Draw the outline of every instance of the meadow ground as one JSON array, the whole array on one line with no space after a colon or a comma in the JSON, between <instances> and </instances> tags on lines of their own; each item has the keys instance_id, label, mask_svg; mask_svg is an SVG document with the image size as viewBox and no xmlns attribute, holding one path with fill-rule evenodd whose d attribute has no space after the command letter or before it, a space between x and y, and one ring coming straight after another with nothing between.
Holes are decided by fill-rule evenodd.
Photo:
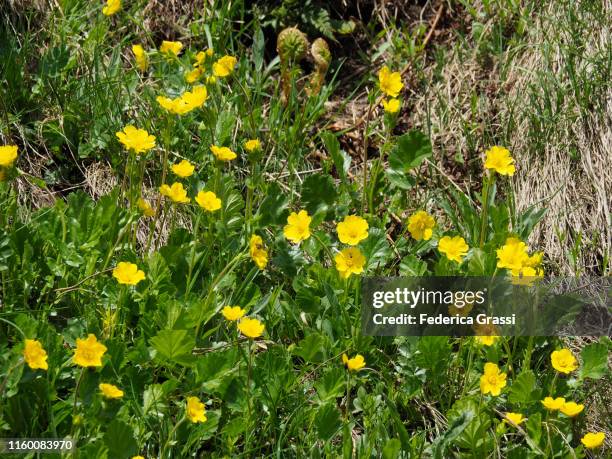
<instances>
[{"instance_id":1,"label":"meadow ground","mask_svg":"<svg viewBox=\"0 0 612 459\"><path fill-rule=\"evenodd\" d=\"M551 276L609 276L611 264L612 53L610 1L460 0L401 2L289 0L257 2L222 0L166 1L7 0L0 5L0 438L74 438L76 458L154 457L609 457L611 451L609 337L498 337L491 328L474 337L369 337L360 332L361 281L364 276L502 276L511 278Z\"/></svg>"}]
</instances>

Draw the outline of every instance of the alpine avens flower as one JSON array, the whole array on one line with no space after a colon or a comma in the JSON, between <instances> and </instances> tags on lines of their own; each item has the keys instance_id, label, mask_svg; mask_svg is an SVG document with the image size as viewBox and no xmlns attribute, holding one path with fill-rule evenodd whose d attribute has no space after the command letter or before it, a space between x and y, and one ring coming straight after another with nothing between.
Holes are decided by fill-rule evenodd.
<instances>
[{"instance_id":1,"label":"alpine avens flower","mask_svg":"<svg viewBox=\"0 0 612 459\"><path fill-rule=\"evenodd\" d=\"M518 413L510 412L506 412L504 421L511 421L511 423L518 426L520 424L526 420L526 419L522 414Z\"/></svg>"},{"instance_id":2,"label":"alpine avens flower","mask_svg":"<svg viewBox=\"0 0 612 459\"><path fill-rule=\"evenodd\" d=\"M155 215L155 211L148 201L142 198L138 198L137 203L138 208L140 209L144 216L149 217L151 217Z\"/></svg>"},{"instance_id":3,"label":"alpine avens flower","mask_svg":"<svg viewBox=\"0 0 612 459\"><path fill-rule=\"evenodd\" d=\"M508 149L500 146L492 146L485 154L485 159L484 168L493 170L501 175L505 175L512 176L515 172L514 160L511 155Z\"/></svg>"},{"instance_id":4,"label":"alpine avens flower","mask_svg":"<svg viewBox=\"0 0 612 459\"><path fill-rule=\"evenodd\" d=\"M16 160L18 156L18 147L13 145L6 145L4 146L0 146L0 167L11 167Z\"/></svg>"},{"instance_id":5,"label":"alpine avens flower","mask_svg":"<svg viewBox=\"0 0 612 459\"><path fill-rule=\"evenodd\" d=\"M208 57L212 57L213 54L213 50L209 48L205 51L201 51L197 53L195 57L195 61L193 65L194 68L200 67L205 61Z\"/></svg>"},{"instance_id":6,"label":"alpine avens flower","mask_svg":"<svg viewBox=\"0 0 612 459\"><path fill-rule=\"evenodd\" d=\"M174 174L182 178L190 177L194 173L195 167L193 164L186 160L182 160L181 162L171 165L171 169Z\"/></svg>"},{"instance_id":7,"label":"alpine avens flower","mask_svg":"<svg viewBox=\"0 0 612 459\"><path fill-rule=\"evenodd\" d=\"M126 149L134 151L137 155L143 153L155 147L156 143L156 139L155 136L149 134L146 130L137 128L131 125L127 125L123 130L116 133L116 136Z\"/></svg>"},{"instance_id":8,"label":"alpine avens flower","mask_svg":"<svg viewBox=\"0 0 612 459\"><path fill-rule=\"evenodd\" d=\"M268 252L264 247L262 238L258 235L252 235L249 244L249 252L251 257L255 263L260 269L264 269L268 262Z\"/></svg>"},{"instance_id":9,"label":"alpine avens flower","mask_svg":"<svg viewBox=\"0 0 612 459\"><path fill-rule=\"evenodd\" d=\"M383 107L385 112L390 114L394 114L400 111L401 105L400 100L396 98L392 98L390 99L383 99L382 102Z\"/></svg>"},{"instance_id":10,"label":"alpine avens flower","mask_svg":"<svg viewBox=\"0 0 612 459\"><path fill-rule=\"evenodd\" d=\"M353 215L349 215L341 222L337 224L337 228L336 228L339 240L343 243L353 246L357 245L361 241L368 237L368 230L369 226L366 220L361 217Z\"/></svg>"},{"instance_id":11,"label":"alpine avens flower","mask_svg":"<svg viewBox=\"0 0 612 459\"><path fill-rule=\"evenodd\" d=\"M525 263L529 258L527 245L525 243L514 237L509 237L501 248L496 250L497 258L497 268L505 268L518 273L521 271Z\"/></svg>"},{"instance_id":12,"label":"alpine avens flower","mask_svg":"<svg viewBox=\"0 0 612 459\"><path fill-rule=\"evenodd\" d=\"M213 145L210 148L214 156L220 161L229 161L233 160L237 157L236 153L231 150L230 148L226 147L220 147Z\"/></svg>"},{"instance_id":13,"label":"alpine avens flower","mask_svg":"<svg viewBox=\"0 0 612 459\"><path fill-rule=\"evenodd\" d=\"M491 346L495 344L500 338L499 336L493 335L486 335L482 336L477 336L476 338L477 342L485 346Z\"/></svg>"},{"instance_id":14,"label":"alpine avens flower","mask_svg":"<svg viewBox=\"0 0 612 459\"><path fill-rule=\"evenodd\" d=\"M438 248L439 252L445 255L449 260L454 261L458 263L462 263L463 259L467 253L469 249L469 247L461 236L453 236L455 237L444 236L439 240L438 244Z\"/></svg>"},{"instance_id":15,"label":"alpine avens flower","mask_svg":"<svg viewBox=\"0 0 612 459\"><path fill-rule=\"evenodd\" d=\"M215 193L210 191L200 191L196 196L195 200L199 206L209 212L213 212L221 208L221 200L217 197Z\"/></svg>"},{"instance_id":16,"label":"alpine avens flower","mask_svg":"<svg viewBox=\"0 0 612 459\"><path fill-rule=\"evenodd\" d=\"M185 73L185 78L186 82L192 84L199 80L203 74L203 69L199 67L197 67Z\"/></svg>"},{"instance_id":17,"label":"alpine avens flower","mask_svg":"<svg viewBox=\"0 0 612 459\"><path fill-rule=\"evenodd\" d=\"M107 0L106 5L103 7L102 12L104 15L109 16L113 15L118 12L121 8L121 0Z\"/></svg>"},{"instance_id":18,"label":"alpine avens flower","mask_svg":"<svg viewBox=\"0 0 612 459\"><path fill-rule=\"evenodd\" d=\"M46 352L39 341L30 339L26 339L23 353L24 359L28 366L32 369L37 369L48 370L47 356L48 357Z\"/></svg>"},{"instance_id":19,"label":"alpine avens flower","mask_svg":"<svg viewBox=\"0 0 612 459\"><path fill-rule=\"evenodd\" d=\"M553 351L551 354L551 362L554 369L561 373L568 374L577 369L578 368L578 364L577 360L569 349L564 348L564 349Z\"/></svg>"},{"instance_id":20,"label":"alpine avens flower","mask_svg":"<svg viewBox=\"0 0 612 459\"><path fill-rule=\"evenodd\" d=\"M251 339L254 339L261 336L263 334L265 327L263 323L256 319L252 318L242 318L238 323L238 328L241 334Z\"/></svg>"},{"instance_id":21,"label":"alpine avens flower","mask_svg":"<svg viewBox=\"0 0 612 459\"><path fill-rule=\"evenodd\" d=\"M188 112L200 107L204 104L207 99L208 95L206 87L202 85L193 87L191 91L184 92L180 98L182 104L184 108Z\"/></svg>"},{"instance_id":22,"label":"alpine avens flower","mask_svg":"<svg viewBox=\"0 0 612 459\"><path fill-rule=\"evenodd\" d=\"M225 306L222 310L222 314L226 320L231 321L236 321L242 318L247 312L239 306Z\"/></svg>"},{"instance_id":23,"label":"alpine avens flower","mask_svg":"<svg viewBox=\"0 0 612 459\"><path fill-rule=\"evenodd\" d=\"M129 285L137 285L141 281L145 279L145 273L141 270L139 270L137 265L129 262L120 262L113 270L112 276L117 279L120 284Z\"/></svg>"},{"instance_id":24,"label":"alpine avens flower","mask_svg":"<svg viewBox=\"0 0 612 459\"><path fill-rule=\"evenodd\" d=\"M137 68L142 72L146 71L148 67L148 57L143 48L140 44L136 44L132 46L132 52L134 56L136 63Z\"/></svg>"},{"instance_id":25,"label":"alpine avens flower","mask_svg":"<svg viewBox=\"0 0 612 459\"><path fill-rule=\"evenodd\" d=\"M489 393L493 396L496 396L500 395L501 391L507 384L506 379L507 375L500 371L499 367L494 363L489 362L484 365L484 373L480 379L480 386L481 392L485 395Z\"/></svg>"},{"instance_id":26,"label":"alpine avens flower","mask_svg":"<svg viewBox=\"0 0 612 459\"><path fill-rule=\"evenodd\" d=\"M380 90L388 96L393 98L397 98L399 94L403 87L403 84L401 78L401 74L398 72L392 72L387 66L383 66L378 75L379 79L379 84Z\"/></svg>"},{"instance_id":27,"label":"alpine avens flower","mask_svg":"<svg viewBox=\"0 0 612 459\"><path fill-rule=\"evenodd\" d=\"M436 224L434 219L431 215L424 211L420 210L411 215L408 220L408 230L413 238L418 241L431 239L435 225Z\"/></svg>"},{"instance_id":28,"label":"alpine avens flower","mask_svg":"<svg viewBox=\"0 0 612 459\"><path fill-rule=\"evenodd\" d=\"M116 386L112 384L104 383L100 383L99 388L103 396L108 399L118 399L123 397L124 392Z\"/></svg>"},{"instance_id":29,"label":"alpine avens flower","mask_svg":"<svg viewBox=\"0 0 612 459\"><path fill-rule=\"evenodd\" d=\"M186 415L189 420L193 423L203 423L207 421L205 405L200 401L198 397L191 396L187 398L186 411Z\"/></svg>"},{"instance_id":30,"label":"alpine avens flower","mask_svg":"<svg viewBox=\"0 0 612 459\"><path fill-rule=\"evenodd\" d=\"M555 398L553 400L553 398L549 396L544 398L541 402L542 404L547 410L554 411L560 410L564 405L566 401L565 398L561 397Z\"/></svg>"},{"instance_id":31,"label":"alpine avens flower","mask_svg":"<svg viewBox=\"0 0 612 459\"><path fill-rule=\"evenodd\" d=\"M296 244L311 237L310 226L312 219L308 214L306 210L301 210L299 213L293 212L287 217L287 224L284 228L283 232L286 239Z\"/></svg>"},{"instance_id":32,"label":"alpine avens flower","mask_svg":"<svg viewBox=\"0 0 612 459\"><path fill-rule=\"evenodd\" d=\"M346 368L350 371L358 371L362 369L365 365L365 360L363 356L359 354L355 355L354 357L350 358L344 353L342 355L342 361Z\"/></svg>"},{"instance_id":33,"label":"alpine avens flower","mask_svg":"<svg viewBox=\"0 0 612 459\"><path fill-rule=\"evenodd\" d=\"M355 247L351 247L343 250L336 255L334 259L337 271L339 272L341 278L346 279L353 274L360 274L363 272L366 259L359 249Z\"/></svg>"},{"instance_id":34,"label":"alpine avens flower","mask_svg":"<svg viewBox=\"0 0 612 459\"><path fill-rule=\"evenodd\" d=\"M564 405L560 408L560 412L569 417L574 417L581 413L584 409L584 405L582 404L578 404L574 402L567 402L563 404Z\"/></svg>"},{"instance_id":35,"label":"alpine avens flower","mask_svg":"<svg viewBox=\"0 0 612 459\"><path fill-rule=\"evenodd\" d=\"M586 448L591 449L595 449L601 447L605 439L605 433L601 432L593 433L589 432L581 438L581 442Z\"/></svg>"},{"instance_id":36,"label":"alpine avens flower","mask_svg":"<svg viewBox=\"0 0 612 459\"><path fill-rule=\"evenodd\" d=\"M236 58L232 56L227 55L217 60L214 64L212 68L214 76L219 77L227 77L232 73L237 62Z\"/></svg>"},{"instance_id":37,"label":"alpine avens flower","mask_svg":"<svg viewBox=\"0 0 612 459\"><path fill-rule=\"evenodd\" d=\"M178 203L188 203L192 200L187 196L187 193L182 184L183 183L175 182L170 186L166 184L162 184L159 190L162 195L170 198L173 202Z\"/></svg>"},{"instance_id":38,"label":"alpine avens flower","mask_svg":"<svg viewBox=\"0 0 612 459\"><path fill-rule=\"evenodd\" d=\"M98 367L102 366L102 358L107 350L106 346L99 342L94 334L88 334L87 339L83 339L77 338L75 352L73 358L74 363L82 367Z\"/></svg>"},{"instance_id":39,"label":"alpine avens flower","mask_svg":"<svg viewBox=\"0 0 612 459\"><path fill-rule=\"evenodd\" d=\"M160 46L159 51L164 54L178 56L183 48L183 43L176 41L168 41L164 40Z\"/></svg>"},{"instance_id":40,"label":"alpine avens flower","mask_svg":"<svg viewBox=\"0 0 612 459\"><path fill-rule=\"evenodd\" d=\"M261 149L261 142L257 139L250 139L245 142L244 147L250 153Z\"/></svg>"}]
</instances>

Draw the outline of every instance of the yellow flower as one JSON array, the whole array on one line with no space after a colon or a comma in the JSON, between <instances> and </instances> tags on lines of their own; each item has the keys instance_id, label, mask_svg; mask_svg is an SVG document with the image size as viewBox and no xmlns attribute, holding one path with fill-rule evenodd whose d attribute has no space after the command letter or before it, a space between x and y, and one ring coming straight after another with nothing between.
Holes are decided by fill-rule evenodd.
<instances>
[{"instance_id":1,"label":"yellow flower","mask_svg":"<svg viewBox=\"0 0 612 459\"><path fill-rule=\"evenodd\" d=\"M569 349L564 348L560 350L554 351L551 354L551 362L554 369L561 373L568 374L577 369L578 365L577 360Z\"/></svg>"},{"instance_id":2,"label":"yellow flower","mask_svg":"<svg viewBox=\"0 0 612 459\"><path fill-rule=\"evenodd\" d=\"M191 396L187 398L186 414L188 419L193 423L203 423L207 421L205 406L199 399L198 397Z\"/></svg>"},{"instance_id":3,"label":"yellow flower","mask_svg":"<svg viewBox=\"0 0 612 459\"><path fill-rule=\"evenodd\" d=\"M559 410L562 408L565 403L565 398L561 397L555 398L549 397L545 397L545 399L541 401L542 405L547 409L552 411Z\"/></svg>"},{"instance_id":4,"label":"yellow flower","mask_svg":"<svg viewBox=\"0 0 612 459\"><path fill-rule=\"evenodd\" d=\"M180 203L188 203L192 200L187 196L187 193L182 184L183 183L175 182L170 186L166 184L161 185L159 190L162 195L170 198L173 202Z\"/></svg>"},{"instance_id":5,"label":"yellow flower","mask_svg":"<svg viewBox=\"0 0 612 459\"><path fill-rule=\"evenodd\" d=\"M492 146L485 154L486 156L484 166L487 169L492 169L501 175L505 175L512 176L515 172L514 160L511 155L508 149L498 146Z\"/></svg>"},{"instance_id":6,"label":"yellow flower","mask_svg":"<svg viewBox=\"0 0 612 459\"><path fill-rule=\"evenodd\" d=\"M504 422L511 421L512 424L517 425L518 425L525 421L526 419L522 414L518 413L510 412L506 412Z\"/></svg>"},{"instance_id":7,"label":"yellow flower","mask_svg":"<svg viewBox=\"0 0 612 459\"><path fill-rule=\"evenodd\" d=\"M238 328L241 333L247 337L253 339L260 337L263 333L265 326L259 320L250 318L242 318L238 323Z\"/></svg>"},{"instance_id":8,"label":"yellow flower","mask_svg":"<svg viewBox=\"0 0 612 459\"><path fill-rule=\"evenodd\" d=\"M268 252L263 245L263 241L261 237L257 235L252 235L250 241L249 246L250 255L253 260L257 266L261 269L265 268L268 262Z\"/></svg>"},{"instance_id":9,"label":"yellow flower","mask_svg":"<svg viewBox=\"0 0 612 459\"><path fill-rule=\"evenodd\" d=\"M436 224L434 219L431 215L424 211L420 210L411 215L408 220L408 230L413 238L418 241L423 240L428 240L432 237L434 225Z\"/></svg>"},{"instance_id":10,"label":"yellow flower","mask_svg":"<svg viewBox=\"0 0 612 459\"><path fill-rule=\"evenodd\" d=\"M207 77L206 82L207 84L211 84L211 85L216 83L216 77L215 77L211 75Z\"/></svg>"},{"instance_id":11,"label":"yellow flower","mask_svg":"<svg viewBox=\"0 0 612 459\"><path fill-rule=\"evenodd\" d=\"M95 334L88 334L87 339L81 339L77 338L75 353L72 361L77 365L84 367L97 367L102 366L102 357L107 350L107 347L97 341Z\"/></svg>"},{"instance_id":12,"label":"yellow flower","mask_svg":"<svg viewBox=\"0 0 612 459\"><path fill-rule=\"evenodd\" d=\"M365 365L365 361L363 356L359 354L355 355L353 358L349 358L344 352L342 358L343 363L349 371L358 371L362 369Z\"/></svg>"},{"instance_id":13,"label":"yellow flower","mask_svg":"<svg viewBox=\"0 0 612 459\"><path fill-rule=\"evenodd\" d=\"M134 456L130 459L146 459L142 456L138 455L136 456Z\"/></svg>"},{"instance_id":14,"label":"yellow flower","mask_svg":"<svg viewBox=\"0 0 612 459\"><path fill-rule=\"evenodd\" d=\"M146 217L150 217L155 215L155 211L148 201L142 198L137 199L137 205L138 207Z\"/></svg>"},{"instance_id":15,"label":"yellow flower","mask_svg":"<svg viewBox=\"0 0 612 459\"><path fill-rule=\"evenodd\" d=\"M172 54L176 56L178 56L183 48L183 44L181 42L175 41L169 41L163 40L159 50L160 50L161 53L168 54Z\"/></svg>"},{"instance_id":16,"label":"yellow flower","mask_svg":"<svg viewBox=\"0 0 612 459\"><path fill-rule=\"evenodd\" d=\"M524 262L524 266L535 268L541 266L543 259L543 252L539 251L537 251L527 258Z\"/></svg>"},{"instance_id":17,"label":"yellow flower","mask_svg":"<svg viewBox=\"0 0 612 459\"><path fill-rule=\"evenodd\" d=\"M339 240L343 243L353 246L357 245L362 240L366 239L368 236L368 229L369 227L367 221L361 217L353 215L350 215L345 217L344 221L338 223L336 228Z\"/></svg>"},{"instance_id":18,"label":"yellow flower","mask_svg":"<svg viewBox=\"0 0 612 459\"><path fill-rule=\"evenodd\" d=\"M132 45L132 51L134 55L137 67L140 71L145 72L148 67L148 58L145 52L143 47L139 44Z\"/></svg>"},{"instance_id":19,"label":"yellow flower","mask_svg":"<svg viewBox=\"0 0 612 459\"><path fill-rule=\"evenodd\" d=\"M359 274L363 272L365 263L365 258L359 249L355 247L351 247L343 250L336 255L334 259L335 260L336 268L339 273L341 278L345 279L349 277L353 274Z\"/></svg>"},{"instance_id":20,"label":"yellow flower","mask_svg":"<svg viewBox=\"0 0 612 459\"><path fill-rule=\"evenodd\" d=\"M226 55L215 62L212 67L214 76L219 77L226 77L230 75L233 71L234 67L236 66L237 60L236 58L232 56Z\"/></svg>"},{"instance_id":21,"label":"yellow flower","mask_svg":"<svg viewBox=\"0 0 612 459\"><path fill-rule=\"evenodd\" d=\"M186 82L192 84L199 80L203 73L203 72L202 68L198 67L190 71L189 71L185 74L185 78Z\"/></svg>"},{"instance_id":22,"label":"yellow flower","mask_svg":"<svg viewBox=\"0 0 612 459\"><path fill-rule=\"evenodd\" d=\"M445 255L449 260L454 261L461 263L464 256L468 253L469 247L461 236L453 236L455 237L444 236L439 240L438 247L439 252Z\"/></svg>"},{"instance_id":23,"label":"yellow flower","mask_svg":"<svg viewBox=\"0 0 612 459\"><path fill-rule=\"evenodd\" d=\"M506 374L500 371L496 364L489 362L484 365L484 373L480 379L480 388L482 393L485 394L489 393L493 396L498 396L506 385Z\"/></svg>"},{"instance_id":24,"label":"yellow flower","mask_svg":"<svg viewBox=\"0 0 612 459\"><path fill-rule=\"evenodd\" d=\"M253 152L257 150L261 149L261 142L257 139L251 139L247 141L246 141L244 145L245 149L249 152Z\"/></svg>"},{"instance_id":25,"label":"yellow flower","mask_svg":"<svg viewBox=\"0 0 612 459\"><path fill-rule=\"evenodd\" d=\"M220 147L213 145L210 148L212 152L217 159L221 161L229 161L233 160L237 157L236 153L227 147Z\"/></svg>"},{"instance_id":26,"label":"yellow flower","mask_svg":"<svg viewBox=\"0 0 612 459\"><path fill-rule=\"evenodd\" d=\"M112 274L117 280L121 284L132 285L136 285L146 277L143 271L138 269L137 265L129 262L120 262L113 270Z\"/></svg>"},{"instance_id":27,"label":"yellow flower","mask_svg":"<svg viewBox=\"0 0 612 459\"><path fill-rule=\"evenodd\" d=\"M231 321L235 321L242 318L245 315L246 311L239 306L225 306L222 311L222 314L226 320Z\"/></svg>"},{"instance_id":28,"label":"yellow flower","mask_svg":"<svg viewBox=\"0 0 612 459\"><path fill-rule=\"evenodd\" d=\"M100 383L99 388L102 394L106 398L110 399L114 399L123 398L124 392L114 385L105 383Z\"/></svg>"},{"instance_id":29,"label":"yellow flower","mask_svg":"<svg viewBox=\"0 0 612 459\"><path fill-rule=\"evenodd\" d=\"M180 98L180 100L182 107L178 109L182 112L186 113L202 106L205 102L208 96L206 87L202 85L193 87L192 91L186 91Z\"/></svg>"},{"instance_id":30,"label":"yellow flower","mask_svg":"<svg viewBox=\"0 0 612 459\"><path fill-rule=\"evenodd\" d=\"M127 150L132 150L138 154L145 152L155 147L156 143L155 144L156 139L155 136L151 135L145 130L136 128L132 125L128 125L123 130L116 133L116 136Z\"/></svg>"},{"instance_id":31,"label":"yellow flower","mask_svg":"<svg viewBox=\"0 0 612 459\"><path fill-rule=\"evenodd\" d=\"M401 105L400 100L396 98L392 98L388 100L386 99L382 99L382 104L385 112L390 114L394 114L400 111Z\"/></svg>"},{"instance_id":32,"label":"yellow flower","mask_svg":"<svg viewBox=\"0 0 612 459\"><path fill-rule=\"evenodd\" d=\"M17 158L18 154L18 147L13 145L7 145L3 146L0 146L0 166L5 167L10 167L14 163Z\"/></svg>"},{"instance_id":33,"label":"yellow flower","mask_svg":"<svg viewBox=\"0 0 612 459\"><path fill-rule=\"evenodd\" d=\"M107 0L106 4L107 5L103 7L102 12L105 16L110 16L118 12L121 8L121 0Z\"/></svg>"},{"instance_id":34,"label":"yellow flower","mask_svg":"<svg viewBox=\"0 0 612 459\"><path fill-rule=\"evenodd\" d=\"M600 447L603 443L605 439L605 432L591 433L589 432L582 437L581 442L586 448L591 449L595 449Z\"/></svg>"},{"instance_id":35,"label":"yellow flower","mask_svg":"<svg viewBox=\"0 0 612 459\"><path fill-rule=\"evenodd\" d=\"M198 205L207 211L212 212L221 209L221 200L217 197L215 193L210 191L200 191L195 199Z\"/></svg>"},{"instance_id":36,"label":"yellow flower","mask_svg":"<svg viewBox=\"0 0 612 459\"><path fill-rule=\"evenodd\" d=\"M488 336L477 336L476 338L479 343L486 346L492 346L496 341L500 339L501 338L499 336L491 335Z\"/></svg>"},{"instance_id":37,"label":"yellow flower","mask_svg":"<svg viewBox=\"0 0 612 459\"><path fill-rule=\"evenodd\" d=\"M396 99L403 86L401 78L401 74L398 72L391 72L387 66L383 66L378 75L379 79L379 86L382 92L391 97Z\"/></svg>"},{"instance_id":38,"label":"yellow flower","mask_svg":"<svg viewBox=\"0 0 612 459\"><path fill-rule=\"evenodd\" d=\"M213 54L213 50L209 48L205 51L201 51L197 53L195 57L195 61L193 65L196 68L201 66L207 58L212 56Z\"/></svg>"},{"instance_id":39,"label":"yellow flower","mask_svg":"<svg viewBox=\"0 0 612 459\"><path fill-rule=\"evenodd\" d=\"M528 258L528 249L526 244L518 239L513 237L509 237L504 245L500 248L496 250L497 258L497 267L510 269L511 271L520 272Z\"/></svg>"},{"instance_id":40,"label":"yellow flower","mask_svg":"<svg viewBox=\"0 0 612 459\"><path fill-rule=\"evenodd\" d=\"M182 161L178 163L171 166L171 169L174 174L180 177L185 178L190 177L194 172L195 166L186 160L182 160Z\"/></svg>"},{"instance_id":41,"label":"yellow flower","mask_svg":"<svg viewBox=\"0 0 612 459\"><path fill-rule=\"evenodd\" d=\"M584 405L582 404L578 404L574 402L567 402L563 404L564 405L560 408L560 412L569 417L574 417L581 413L584 409Z\"/></svg>"},{"instance_id":42,"label":"yellow flower","mask_svg":"<svg viewBox=\"0 0 612 459\"><path fill-rule=\"evenodd\" d=\"M285 237L292 242L297 244L298 243L309 238L311 234L310 231L310 225L312 218L308 214L306 210L301 210L299 213L293 212L287 217L287 224L284 228L283 232Z\"/></svg>"},{"instance_id":43,"label":"yellow flower","mask_svg":"<svg viewBox=\"0 0 612 459\"><path fill-rule=\"evenodd\" d=\"M39 341L30 339L26 339L23 353L25 361L31 369L37 369L48 370L47 354L42 345Z\"/></svg>"}]
</instances>

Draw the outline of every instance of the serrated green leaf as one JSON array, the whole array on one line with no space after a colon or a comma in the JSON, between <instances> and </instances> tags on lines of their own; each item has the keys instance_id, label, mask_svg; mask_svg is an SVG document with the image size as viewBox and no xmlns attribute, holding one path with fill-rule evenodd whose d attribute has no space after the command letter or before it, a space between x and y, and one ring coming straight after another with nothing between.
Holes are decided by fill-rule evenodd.
<instances>
[{"instance_id":1,"label":"serrated green leaf","mask_svg":"<svg viewBox=\"0 0 612 459\"><path fill-rule=\"evenodd\" d=\"M151 339L150 343L158 353L158 355L162 360L166 360L184 365L190 365L194 360L191 352L195 345L195 339L192 332L187 330L161 330L156 336Z\"/></svg>"},{"instance_id":2,"label":"serrated green leaf","mask_svg":"<svg viewBox=\"0 0 612 459\"><path fill-rule=\"evenodd\" d=\"M608 366L608 352L606 346L600 343L592 343L583 348L581 353L582 363L579 374L581 379L589 378L594 379L600 379L609 371Z\"/></svg>"}]
</instances>

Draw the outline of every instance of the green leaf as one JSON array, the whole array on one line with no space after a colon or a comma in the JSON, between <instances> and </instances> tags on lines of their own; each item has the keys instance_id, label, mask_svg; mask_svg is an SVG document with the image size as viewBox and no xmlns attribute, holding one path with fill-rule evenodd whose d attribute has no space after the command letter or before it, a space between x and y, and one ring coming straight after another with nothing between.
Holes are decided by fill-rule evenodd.
<instances>
[{"instance_id":1,"label":"green leaf","mask_svg":"<svg viewBox=\"0 0 612 459\"><path fill-rule=\"evenodd\" d=\"M338 431L342 425L339 412L334 403L329 403L322 406L317 410L315 418L315 425L320 439L324 441L330 440Z\"/></svg>"},{"instance_id":2,"label":"green leaf","mask_svg":"<svg viewBox=\"0 0 612 459\"><path fill-rule=\"evenodd\" d=\"M272 225L285 224L288 213L287 208L289 203L287 193L283 192L277 183L273 183L268 187L266 196L259 209L260 218L260 222L263 226Z\"/></svg>"},{"instance_id":3,"label":"green leaf","mask_svg":"<svg viewBox=\"0 0 612 459\"><path fill-rule=\"evenodd\" d=\"M345 372L340 368L335 368L322 375L324 376L313 385L317 391L317 394L321 402L327 402L336 398L344 394L345 386Z\"/></svg>"},{"instance_id":4,"label":"green leaf","mask_svg":"<svg viewBox=\"0 0 612 459\"><path fill-rule=\"evenodd\" d=\"M424 134L417 130L413 130L398 138L397 143L389 155L389 167L387 170L387 175L390 181L398 187L406 189L411 187L414 182L406 175L410 170L419 166L424 160L432 155L432 148L430 139Z\"/></svg>"},{"instance_id":5,"label":"green leaf","mask_svg":"<svg viewBox=\"0 0 612 459\"><path fill-rule=\"evenodd\" d=\"M436 459L441 459L445 457L445 451L449 444L460 435L471 422L475 415L474 410L467 410L454 420L449 426L448 430L441 436L435 439L432 444L433 456Z\"/></svg>"},{"instance_id":6,"label":"green leaf","mask_svg":"<svg viewBox=\"0 0 612 459\"><path fill-rule=\"evenodd\" d=\"M337 190L333 180L329 175L315 174L307 177L302 184L301 196L302 202L310 215L313 215L319 212L326 212L332 208L337 197Z\"/></svg>"},{"instance_id":7,"label":"green leaf","mask_svg":"<svg viewBox=\"0 0 612 459\"><path fill-rule=\"evenodd\" d=\"M320 134L326 149L331 156L337 172L343 181L346 181L346 177L351 163L351 157L340 148L340 144L336 136L332 132L326 131Z\"/></svg>"},{"instance_id":8,"label":"green leaf","mask_svg":"<svg viewBox=\"0 0 612 459\"><path fill-rule=\"evenodd\" d=\"M537 399L539 399L538 395L539 391L536 391L536 378L534 372L530 370L526 370L519 374L510 387L508 400L512 403L523 404L528 404Z\"/></svg>"},{"instance_id":9,"label":"green leaf","mask_svg":"<svg viewBox=\"0 0 612 459\"><path fill-rule=\"evenodd\" d=\"M399 456L401 448L401 443L397 438L392 438L387 441L383 449L382 455L383 459L397 459Z\"/></svg>"},{"instance_id":10,"label":"green leaf","mask_svg":"<svg viewBox=\"0 0 612 459\"><path fill-rule=\"evenodd\" d=\"M308 362L315 363L322 363L326 358L327 354L326 350L327 342L323 335L316 333L312 333L303 339L302 339L293 352Z\"/></svg>"},{"instance_id":11,"label":"green leaf","mask_svg":"<svg viewBox=\"0 0 612 459\"><path fill-rule=\"evenodd\" d=\"M579 374L581 379L589 378L594 379L601 379L608 371L608 352L606 346L600 343L593 343L583 348L581 356L583 362Z\"/></svg>"},{"instance_id":12,"label":"green leaf","mask_svg":"<svg viewBox=\"0 0 612 459\"><path fill-rule=\"evenodd\" d=\"M163 330L150 340L151 344L158 353L158 356L165 360L184 365L188 365L192 364L194 360L191 352L195 345L195 339L191 331L185 330Z\"/></svg>"},{"instance_id":13,"label":"green leaf","mask_svg":"<svg viewBox=\"0 0 612 459\"><path fill-rule=\"evenodd\" d=\"M137 453L138 446L134 437L133 432L130 426L124 422L119 420L115 420L110 423L104 436L104 440L108 449L109 457L118 458L129 458Z\"/></svg>"}]
</instances>

